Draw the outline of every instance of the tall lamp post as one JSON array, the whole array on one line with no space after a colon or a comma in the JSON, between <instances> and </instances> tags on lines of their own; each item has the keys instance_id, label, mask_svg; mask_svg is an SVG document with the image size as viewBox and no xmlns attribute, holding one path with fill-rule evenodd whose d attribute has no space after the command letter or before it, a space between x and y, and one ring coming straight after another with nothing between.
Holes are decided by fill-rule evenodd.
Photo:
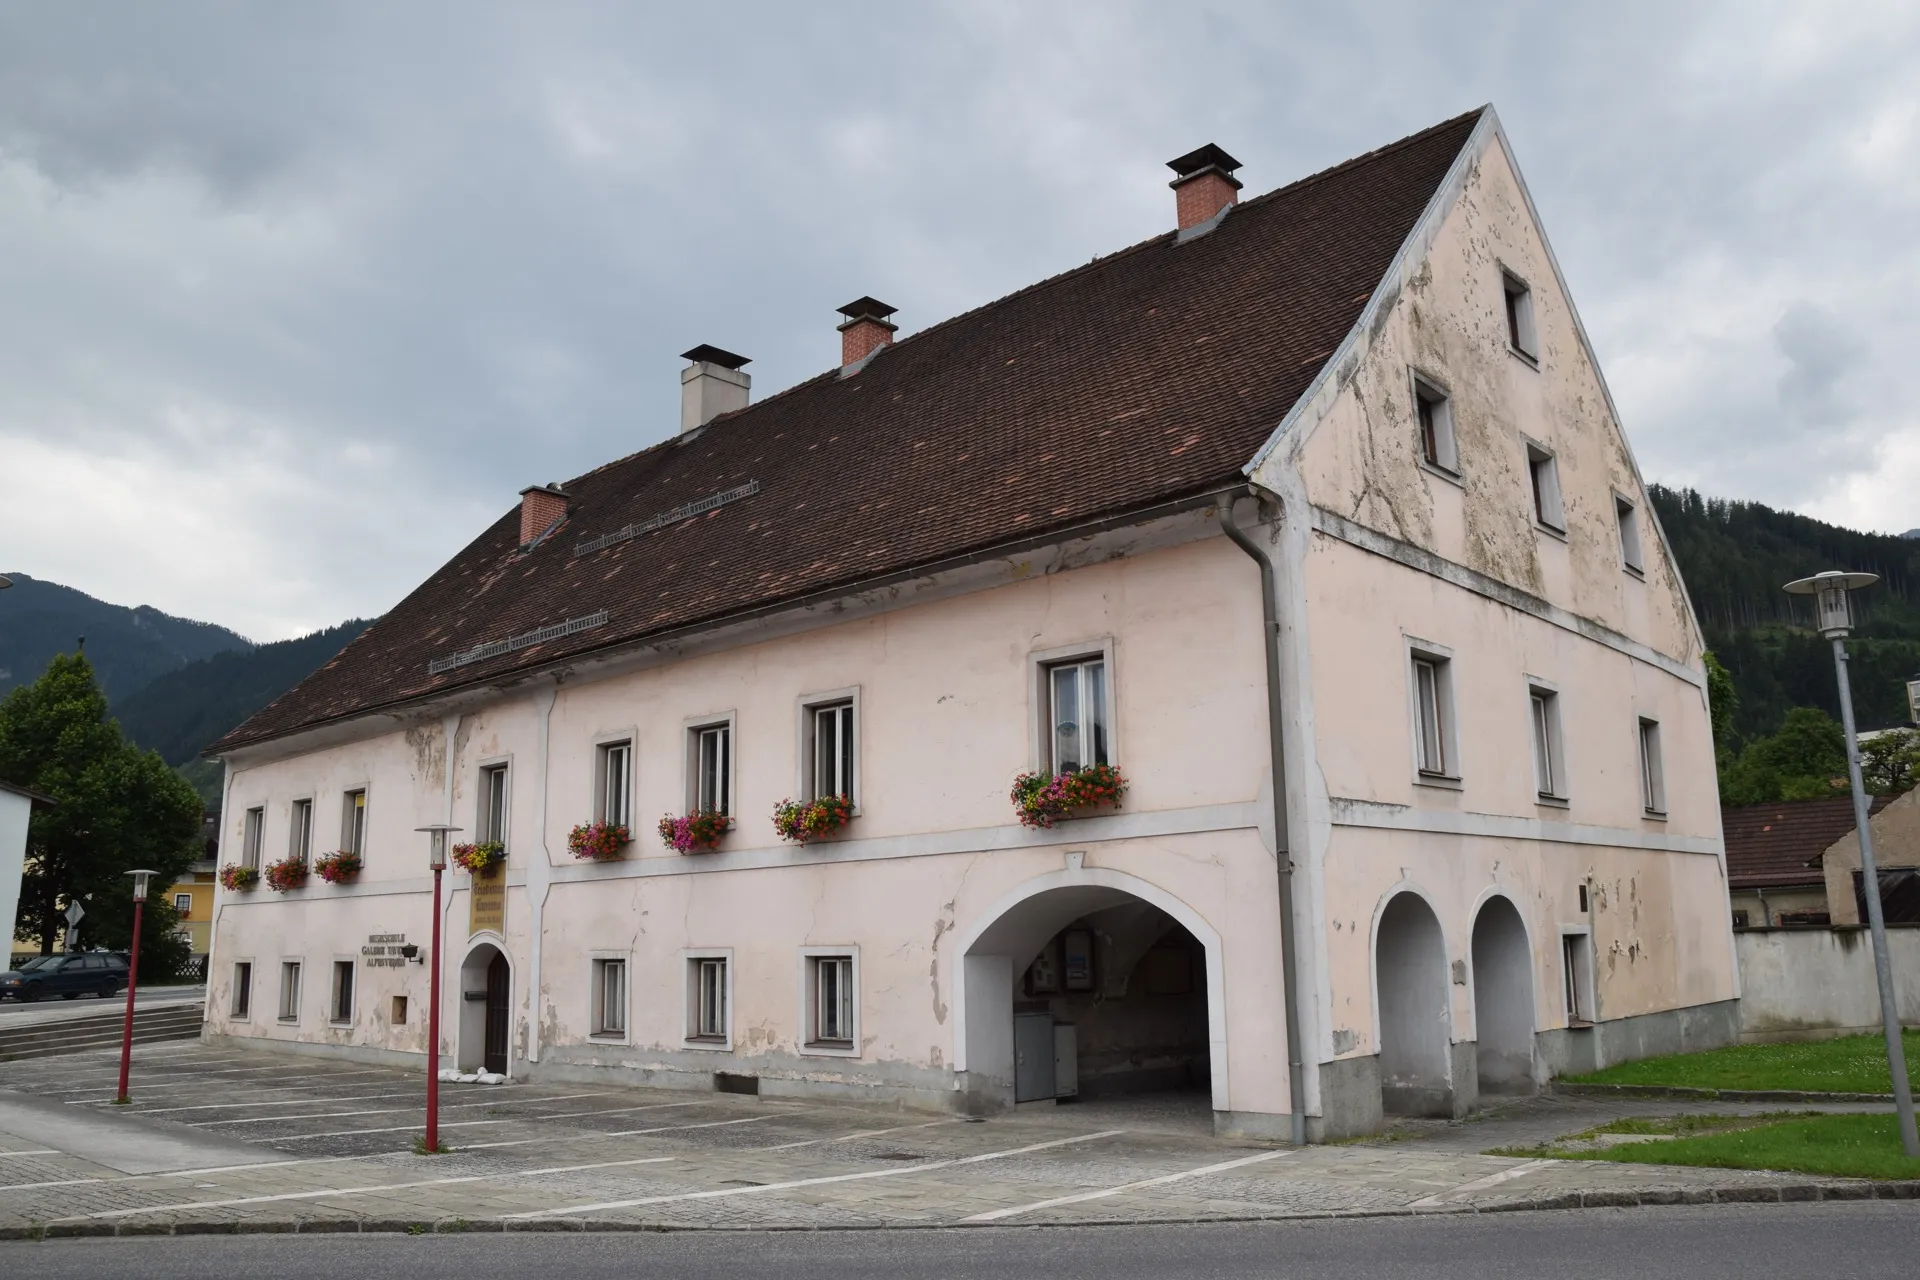
<instances>
[{"instance_id":1,"label":"tall lamp post","mask_svg":"<svg viewBox=\"0 0 1920 1280\"><path fill-rule=\"evenodd\" d=\"M156 873L145 869L136 869L126 873L134 878L133 893L134 911L132 937L128 969L128 984L124 1019L116 1105L129 1103L128 1088L129 1084L130 1062L143 909L150 878Z\"/></svg>"},{"instance_id":2,"label":"tall lamp post","mask_svg":"<svg viewBox=\"0 0 1920 1280\"><path fill-rule=\"evenodd\" d=\"M429 958L429 1039L427 1085L427 1111L425 1125L424 1150L430 1154L438 1152L439 1044L442 920L442 876L447 864L450 834L462 829L448 824L434 824L416 829L430 835L429 863L433 878L433 910Z\"/></svg>"},{"instance_id":3,"label":"tall lamp post","mask_svg":"<svg viewBox=\"0 0 1920 1280\"><path fill-rule=\"evenodd\" d=\"M1886 1048L1904 1152L1910 1158L1920 1157L1920 1148L1906 1064L1869 821L1869 804L1861 772L1845 645L1852 624L1848 592L1869 586L1878 581L1876 574L1829 571L1785 584L1787 593L1814 596L1819 630L1832 642L1853 806L1861 854L1863 891L1871 933Z\"/></svg>"}]
</instances>

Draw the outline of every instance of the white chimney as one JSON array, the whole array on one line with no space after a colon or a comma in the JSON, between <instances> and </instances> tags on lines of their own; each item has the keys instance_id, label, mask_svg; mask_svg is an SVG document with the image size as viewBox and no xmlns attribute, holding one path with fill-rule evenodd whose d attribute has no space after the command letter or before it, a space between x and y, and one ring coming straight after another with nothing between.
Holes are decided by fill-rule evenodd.
<instances>
[{"instance_id":1,"label":"white chimney","mask_svg":"<svg viewBox=\"0 0 1920 1280\"><path fill-rule=\"evenodd\" d=\"M745 408L749 402L750 376L740 370L749 359L707 344L702 344L682 354L691 364L682 371L682 408L680 429L683 433L705 425L719 415Z\"/></svg>"}]
</instances>

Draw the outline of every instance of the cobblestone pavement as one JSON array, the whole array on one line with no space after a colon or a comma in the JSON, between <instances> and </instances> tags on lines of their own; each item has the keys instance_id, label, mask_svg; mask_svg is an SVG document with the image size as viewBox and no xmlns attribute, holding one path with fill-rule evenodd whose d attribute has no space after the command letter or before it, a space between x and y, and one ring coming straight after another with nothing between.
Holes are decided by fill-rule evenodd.
<instances>
[{"instance_id":1,"label":"cobblestone pavement","mask_svg":"<svg viewBox=\"0 0 1920 1280\"><path fill-rule=\"evenodd\" d=\"M442 1135L452 1154L414 1155L424 1088L419 1074L267 1052L175 1043L136 1050L132 1106L110 1108L115 1057L97 1052L0 1065L0 1091L89 1110L106 1121L221 1138L254 1161L134 1175L62 1152L58 1142L0 1134L0 1236L230 1231L545 1230L745 1227L846 1228L984 1224L1195 1221L1625 1204L1913 1196L1920 1186L1811 1180L1802 1175L1495 1157L1487 1148L1531 1145L1621 1116L1700 1111L1702 1103L1549 1097L1506 1102L1465 1123L1402 1122L1384 1140L1298 1149L1215 1139L1205 1098L1148 1098L1032 1108L984 1121L860 1105L584 1084L443 1085ZM1714 1104L1715 1111L1785 1109Z\"/></svg>"}]
</instances>

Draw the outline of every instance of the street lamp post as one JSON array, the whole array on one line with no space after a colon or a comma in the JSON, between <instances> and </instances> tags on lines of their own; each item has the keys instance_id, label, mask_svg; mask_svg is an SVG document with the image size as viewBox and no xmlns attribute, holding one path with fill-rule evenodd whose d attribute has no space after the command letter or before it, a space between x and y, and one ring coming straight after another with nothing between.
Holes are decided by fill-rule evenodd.
<instances>
[{"instance_id":1,"label":"street lamp post","mask_svg":"<svg viewBox=\"0 0 1920 1280\"><path fill-rule=\"evenodd\" d=\"M134 911L128 971L127 997L123 1022L123 1032L116 1104L129 1103L128 1088L138 966L144 902L146 898L149 880L155 874L152 870L138 869L126 873L134 878L133 893Z\"/></svg>"},{"instance_id":2,"label":"street lamp post","mask_svg":"<svg viewBox=\"0 0 1920 1280\"><path fill-rule=\"evenodd\" d=\"M1851 696L1845 640L1852 626L1848 593L1879 581L1876 574L1829 571L1785 585L1787 593L1814 596L1819 630L1832 642L1853 805L1862 863L1862 886L1869 922L1886 1047L1903 1149L1908 1158L1920 1157L1920 1136L1916 1124L1905 1058L1869 820L1869 803L1863 781Z\"/></svg>"},{"instance_id":3,"label":"street lamp post","mask_svg":"<svg viewBox=\"0 0 1920 1280\"><path fill-rule=\"evenodd\" d=\"M423 1149L430 1154L438 1152L439 1021L441 1000L442 876L447 864L449 835L462 829L442 823L416 829L430 835L429 865L433 876L433 909L430 952L427 959L429 970L429 1037L427 1087L427 1109Z\"/></svg>"}]
</instances>

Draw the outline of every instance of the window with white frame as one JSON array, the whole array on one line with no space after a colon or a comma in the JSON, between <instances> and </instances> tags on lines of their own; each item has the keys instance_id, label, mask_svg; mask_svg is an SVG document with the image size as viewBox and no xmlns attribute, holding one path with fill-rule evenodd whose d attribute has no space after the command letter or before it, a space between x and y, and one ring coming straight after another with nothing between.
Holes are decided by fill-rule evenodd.
<instances>
[{"instance_id":1,"label":"window with white frame","mask_svg":"<svg viewBox=\"0 0 1920 1280\"><path fill-rule=\"evenodd\" d=\"M1529 286L1511 273L1503 271L1503 290L1510 348L1532 361L1537 361L1538 353L1532 294Z\"/></svg>"},{"instance_id":2,"label":"window with white frame","mask_svg":"<svg viewBox=\"0 0 1920 1280\"><path fill-rule=\"evenodd\" d=\"M689 999L688 1039L692 1041L725 1042L730 1038L729 1015L730 996L728 958L719 955L691 956L688 961Z\"/></svg>"},{"instance_id":3,"label":"window with white frame","mask_svg":"<svg viewBox=\"0 0 1920 1280\"><path fill-rule=\"evenodd\" d=\"M853 700L848 699L807 706L805 710L808 730L808 798L813 799L835 796L855 800L856 777L856 715Z\"/></svg>"},{"instance_id":4,"label":"window with white frame","mask_svg":"<svg viewBox=\"0 0 1920 1280\"><path fill-rule=\"evenodd\" d=\"M731 815L731 781L732 759L730 722L693 727L689 732L691 763L691 805L694 810Z\"/></svg>"},{"instance_id":5,"label":"window with white frame","mask_svg":"<svg viewBox=\"0 0 1920 1280\"><path fill-rule=\"evenodd\" d=\"M1454 704L1451 683L1451 660L1444 655L1415 648L1411 654L1411 667L1417 770L1422 777L1433 779L1454 779L1458 773L1454 755Z\"/></svg>"},{"instance_id":6,"label":"window with white frame","mask_svg":"<svg viewBox=\"0 0 1920 1280\"><path fill-rule=\"evenodd\" d=\"M310 798L292 801L291 812L289 854L302 862L309 862L311 857L313 826L313 802Z\"/></svg>"},{"instance_id":7,"label":"window with white frame","mask_svg":"<svg viewBox=\"0 0 1920 1280\"><path fill-rule=\"evenodd\" d=\"M822 955L807 956L808 1010L807 1042L810 1046L830 1048L851 1048L855 1040L856 970L853 955Z\"/></svg>"},{"instance_id":8,"label":"window with white frame","mask_svg":"<svg viewBox=\"0 0 1920 1280\"><path fill-rule=\"evenodd\" d=\"M354 1013L355 963L350 960L335 960L332 966L332 978L329 1002L329 1020L334 1023L351 1023Z\"/></svg>"},{"instance_id":9,"label":"window with white frame","mask_svg":"<svg viewBox=\"0 0 1920 1280\"><path fill-rule=\"evenodd\" d=\"M282 961L280 968L280 983L278 1017L281 1021L298 1021L300 1005L301 971L302 966L300 961Z\"/></svg>"},{"instance_id":10,"label":"window with white frame","mask_svg":"<svg viewBox=\"0 0 1920 1280\"><path fill-rule=\"evenodd\" d=\"M1526 442L1526 454L1536 522L1556 532L1565 533L1565 519L1555 457L1549 450L1532 442Z\"/></svg>"},{"instance_id":11,"label":"window with white frame","mask_svg":"<svg viewBox=\"0 0 1920 1280\"><path fill-rule=\"evenodd\" d=\"M1554 690L1536 684L1529 687L1537 794L1541 800L1563 800L1567 794L1562 748L1559 696Z\"/></svg>"},{"instance_id":12,"label":"window with white frame","mask_svg":"<svg viewBox=\"0 0 1920 1280\"><path fill-rule=\"evenodd\" d=\"M1651 816L1664 816L1666 810L1660 725L1657 721L1643 717L1638 720L1638 739L1643 805L1644 812Z\"/></svg>"},{"instance_id":13,"label":"window with white frame","mask_svg":"<svg viewBox=\"0 0 1920 1280\"><path fill-rule=\"evenodd\" d=\"M480 769L478 792L477 843L505 843L508 827L508 809L510 778L509 766L503 763L484 766Z\"/></svg>"},{"instance_id":14,"label":"window with white frame","mask_svg":"<svg viewBox=\"0 0 1920 1280\"><path fill-rule=\"evenodd\" d=\"M1112 764L1110 698L1105 656L1092 656L1082 659L1051 664L1046 669L1048 769L1056 775L1096 765Z\"/></svg>"},{"instance_id":15,"label":"window with white frame","mask_svg":"<svg viewBox=\"0 0 1920 1280\"><path fill-rule=\"evenodd\" d=\"M593 958L590 997L592 1001L591 1034L604 1037L624 1037L627 1030L627 960L623 957Z\"/></svg>"},{"instance_id":16,"label":"window with white frame","mask_svg":"<svg viewBox=\"0 0 1920 1280\"><path fill-rule=\"evenodd\" d=\"M631 827L632 761L634 757L630 738L598 744L596 751L597 766L596 787L596 815L598 820L608 825Z\"/></svg>"},{"instance_id":17,"label":"window with white frame","mask_svg":"<svg viewBox=\"0 0 1920 1280\"><path fill-rule=\"evenodd\" d=\"M236 962L233 967L233 977L230 1004L230 1017L235 1020L246 1020L250 1013L251 986L253 966L251 962Z\"/></svg>"},{"instance_id":18,"label":"window with white frame","mask_svg":"<svg viewBox=\"0 0 1920 1280\"><path fill-rule=\"evenodd\" d=\"M1616 494L1614 500L1623 566L1630 572L1639 575L1644 573L1642 543L1635 504Z\"/></svg>"},{"instance_id":19,"label":"window with white frame","mask_svg":"<svg viewBox=\"0 0 1920 1280\"><path fill-rule=\"evenodd\" d=\"M1459 459L1449 396L1438 385L1416 374L1413 380L1413 393L1419 430L1422 456L1428 464L1452 475L1459 473Z\"/></svg>"},{"instance_id":20,"label":"window with white frame","mask_svg":"<svg viewBox=\"0 0 1920 1280\"><path fill-rule=\"evenodd\" d=\"M173 897L173 903L177 915L183 918L190 915L193 901L191 893L175 893Z\"/></svg>"},{"instance_id":21,"label":"window with white frame","mask_svg":"<svg viewBox=\"0 0 1920 1280\"><path fill-rule=\"evenodd\" d=\"M343 796L341 851L359 855L364 855L367 812L367 791L363 788L346 791Z\"/></svg>"},{"instance_id":22,"label":"window with white frame","mask_svg":"<svg viewBox=\"0 0 1920 1280\"><path fill-rule=\"evenodd\" d=\"M257 870L261 864L264 824L264 807L256 807L245 810L243 825L242 852L242 865Z\"/></svg>"},{"instance_id":23,"label":"window with white frame","mask_svg":"<svg viewBox=\"0 0 1920 1280\"><path fill-rule=\"evenodd\" d=\"M1591 953L1588 934L1568 932L1562 935L1563 996L1566 1016L1569 1023L1590 1023L1595 1020L1593 999Z\"/></svg>"}]
</instances>

